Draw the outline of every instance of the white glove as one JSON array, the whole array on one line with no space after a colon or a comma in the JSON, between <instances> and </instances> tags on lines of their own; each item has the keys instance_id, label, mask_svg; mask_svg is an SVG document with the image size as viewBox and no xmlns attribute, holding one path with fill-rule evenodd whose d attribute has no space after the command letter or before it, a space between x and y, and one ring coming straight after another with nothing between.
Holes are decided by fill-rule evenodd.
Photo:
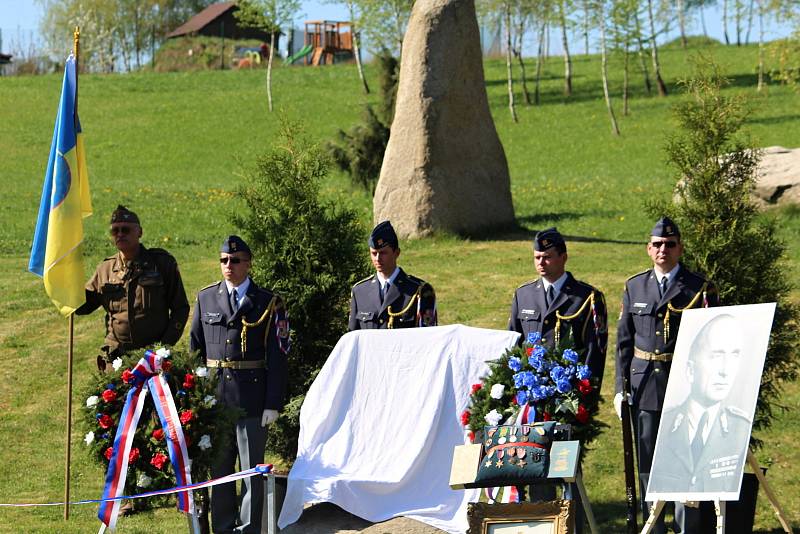
<instances>
[{"instance_id":1,"label":"white glove","mask_svg":"<svg viewBox=\"0 0 800 534\"><path fill-rule=\"evenodd\" d=\"M264 427L275 422L278 418L279 414L277 410L268 409L264 409L261 420L261 426Z\"/></svg>"},{"instance_id":2,"label":"white glove","mask_svg":"<svg viewBox=\"0 0 800 534\"><path fill-rule=\"evenodd\" d=\"M617 415L620 420L622 419L622 409L623 395L621 392L616 394L613 400L614 409Z\"/></svg>"}]
</instances>

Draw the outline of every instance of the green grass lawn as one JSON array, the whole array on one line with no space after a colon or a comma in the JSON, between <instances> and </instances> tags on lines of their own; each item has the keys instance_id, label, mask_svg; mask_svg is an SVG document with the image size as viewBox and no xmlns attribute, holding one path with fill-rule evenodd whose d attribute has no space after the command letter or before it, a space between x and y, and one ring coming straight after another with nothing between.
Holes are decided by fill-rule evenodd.
<instances>
[{"instance_id":1,"label":"green grass lawn","mask_svg":"<svg viewBox=\"0 0 800 534\"><path fill-rule=\"evenodd\" d=\"M519 106L520 123L511 123L505 100L504 62L486 62L488 99L509 161L516 216L524 232L472 240L443 236L403 243L402 266L433 283L439 296L440 322L504 329L513 289L534 276L531 260L530 233L554 224L569 238L571 272L605 291L609 307L612 348L623 280L649 265L643 243L652 224L641 209L644 201L667 197L676 178L664 161L664 141L676 132L669 108L680 99L675 83L690 72L686 53L675 49L663 51L664 72L673 94L666 99L645 96L639 74L634 74L630 116L622 117L620 59L613 60L611 80L622 136L612 137L601 91L598 57L575 57L574 97L565 102L561 92L562 59L550 58L546 64L541 107ZM313 140L323 142L360 119L363 104L377 99L362 96L354 66L278 68L273 75L277 113L267 113L263 71L81 76L80 109L85 136L95 215L87 220L87 278L99 260L114 251L106 236L109 213L120 202L137 211L143 222L145 245L166 247L178 258L189 295L220 276L214 255L223 236L234 231L230 215L242 207L231 193L240 185L240 169L273 144L282 117L302 121ZM61 84L60 75L38 77L0 78L0 177L6 191L0 207L0 412L0 503L59 501L63 494L66 326L45 295L40 280L25 271ZM708 48L734 82L729 91L751 94L755 110L746 127L757 145L800 146L800 95L774 84L764 95L755 94L756 47ZM620 532L624 524L624 495L620 430L610 402L603 404L601 418L610 426L589 453L584 469L588 490L603 532ZM798 473L800 431L792 416L800 403L798 384L788 384L773 429L760 435L766 445L758 454L794 526L800 524L800 505L794 498ZM96 506L75 507L69 524L61 521L61 508L0 509L0 532L86 532L97 528ZM80 391L94 367L94 357L103 337L101 313L76 319L75 386ZM73 498L97 498L101 493L103 473L84 454L81 431L73 432ZM185 520L173 510L166 508L120 520L120 532L171 532L185 527ZM365 225L371 225L371 198L336 172L323 184L328 197L358 210ZM800 272L800 209L771 210L767 216L777 216L789 248L789 267L795 280ZM779 525L761 493L756 524L760 532L777 531ZM606 376L613 377L613 350L608 352ZM605 380L604 398L612 397L613 381ZM74 395L76 413L85 400ZM375 68L366 66L375 88Z\"/></svg>"}]
</instances>

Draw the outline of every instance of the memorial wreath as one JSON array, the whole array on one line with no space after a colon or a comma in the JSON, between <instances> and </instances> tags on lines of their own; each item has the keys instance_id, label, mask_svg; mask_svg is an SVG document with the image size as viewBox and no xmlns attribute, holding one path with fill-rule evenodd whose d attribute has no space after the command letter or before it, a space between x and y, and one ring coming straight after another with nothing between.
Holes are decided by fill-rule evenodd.
<instances>
[{"instance_id":1,"label":"memorial wreath","mask_svg":"<svg viewBox=\"0 0 800 534\"><path fill-rule=\"evenodd\" d=\"M157 402L141 402L141 411L127 458L127 475L125 479L125 494L130 495L147 491L170 488L178 485L181 478L177 476L171 462L170 447L179 448L175 427L180 431L189 460L192 482L200 482L209 479L211 466L219 452L230 446L230 437L240 411L217 402L215 394L217 379L216 375L203 366L197 357L182 352L160 348L156 351L146 351L143 359L140 352L131 352L113 360L106 373L96 373L86 390L85 403L81 411L86 432L84 440L90 454L106 469L115 453L114 445L124 412L131 411L126 405L131 390L143 385L147 376L141 376L140 369L147 358L158 359L158 365L151 369L152 375L161 375L169 388L162 388L170 393L179 422L159 416ZM163 399L162 405L169 404L169 399ZM153 390L154 401L159 394Z\"/></svg>"},{"instance_id":2,"label":"memorial wreath","mask_svg":"<svg viewBox=\"0 0 800 534\"><path fill-rule=\"evenodd\" d=\"M538 421L554 421L572 426L572 439L580 440L585 446L600 434L602 425L597 419L599 399L598 379L592 376L589 367L579 363L579 354L571 348L560 348L549 350L540 343L541 336L537 333L531 333L523 344L507 350L499 359L489 362L491 372L479 382L471 386L470 405L461 415L461 422L469 432L470 441L480 442L480 434L485 426L496 426L504 422L523 423Z\"/></svg>"}]
</instances>

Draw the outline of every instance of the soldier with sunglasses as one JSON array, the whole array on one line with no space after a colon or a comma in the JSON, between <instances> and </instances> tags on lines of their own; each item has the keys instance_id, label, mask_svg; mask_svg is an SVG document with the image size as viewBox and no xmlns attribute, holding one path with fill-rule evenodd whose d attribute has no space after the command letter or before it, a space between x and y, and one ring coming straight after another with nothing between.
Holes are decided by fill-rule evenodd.
<instances>
[{"instance_id":1,"label":"soldier with sunglasses","mask_svg":"<svg viewBox=\"0 0 800 534\"><path fill-rule=\"evenodd\" d=\"M189 313L189 306L176 260L167 251L157 248L146 248L140 242L142 230L138 216L120 204L112 214L110 224L110 233L118 252L102 261L86 286L86 303L76 310L77 315L87 315L102 306L106 313L106 339L97 360L98 369L104 370L107 363L126 351L142 348L153 344L174 345L182 335Z\"/></svg>"},{"instance_id":2,"label":"soldier with sunglasses","mask_svg":"<svg viewBox=\"0 0 800 534\"><path fill-rule=\"evenodd\" d=\"M714 285L701 275L688 270L679 261L683 251L679 229L671 219L663 216L654 226L646 249L653 263L653 267L626 280L617 332L616 370L614 408L621 419L623 402L628 402L631 408L639 471L641 505L644 519L650 514L643 497L647 487L672 358L682 313L685 309L719 305L718 296ZM679 532L697 532L693 527L699 519L698 511L676 502L675 517ZM656 522L656 532L665 532L663 516ZM630 385L630 391L622 391L626 380Z\"/></svg>"}]
</instances>

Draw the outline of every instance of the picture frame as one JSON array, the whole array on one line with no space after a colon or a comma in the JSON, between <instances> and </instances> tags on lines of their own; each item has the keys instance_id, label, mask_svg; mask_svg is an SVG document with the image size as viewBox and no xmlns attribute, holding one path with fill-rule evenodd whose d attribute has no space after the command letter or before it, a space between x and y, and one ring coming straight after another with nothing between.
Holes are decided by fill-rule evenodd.
<instances>
[{"instance_id":1,"label":"picture frame","mask_svg":"<svg viewBox=\"0 0 800 534\"><path fill-rule=\"evenodd\" d=\"M574 515L574 505L572 500L555 500L542 502L498 503L469 503L467 513L469 526L467 534L568 534L573 531Z\"/></svg>"}]
</instances>

